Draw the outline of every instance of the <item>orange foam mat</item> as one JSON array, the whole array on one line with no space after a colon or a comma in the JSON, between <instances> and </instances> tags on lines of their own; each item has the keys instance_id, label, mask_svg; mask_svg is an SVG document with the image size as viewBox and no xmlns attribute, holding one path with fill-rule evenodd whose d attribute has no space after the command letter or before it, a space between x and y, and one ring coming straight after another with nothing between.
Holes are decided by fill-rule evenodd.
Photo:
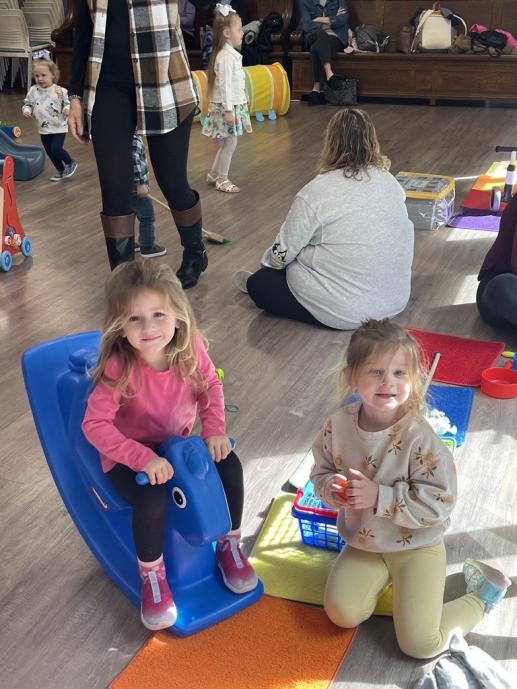
<instances>
[{"instance_id":1,"label":"orange foam mat","mask_svg":"<svg viewBox=\"0 0 517 689\"><path fill-rule=\"evenodd\" d=\"M321 609L281 599L264 596L261 600L222 622L197 634L184 638L177 637L167 632L159 632L152 635L126 667L111 683L109 689L293 689L327 689L346 655L357 630L344 630L331 623Z\"/></svg>"}]
</instances>

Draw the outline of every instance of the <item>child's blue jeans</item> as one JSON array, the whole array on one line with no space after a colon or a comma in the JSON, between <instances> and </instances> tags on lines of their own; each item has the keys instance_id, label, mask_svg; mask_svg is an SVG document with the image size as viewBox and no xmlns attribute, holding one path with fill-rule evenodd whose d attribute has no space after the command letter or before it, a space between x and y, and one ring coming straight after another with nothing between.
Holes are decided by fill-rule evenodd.
<instances>
[{"instance_id":1,"label":"child's blue jeans","mask_svg":"<svg viewBox=\"0 0 517 689\"><path fill-rule=\"evenodd\" d=\"M155 242L155 219L153 203L148 196L139 197L135 192L131 198L131 207L139 221L139 231L138 242L141 248L151 248Z\"/></svg>"}]
</instances>

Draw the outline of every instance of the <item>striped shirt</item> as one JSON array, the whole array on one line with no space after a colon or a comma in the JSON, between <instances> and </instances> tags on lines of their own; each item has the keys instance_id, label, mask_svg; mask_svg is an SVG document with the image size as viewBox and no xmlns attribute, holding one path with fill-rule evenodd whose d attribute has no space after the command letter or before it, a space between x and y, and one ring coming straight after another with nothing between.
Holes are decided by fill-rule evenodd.
<instances>
[{"instance_id":1,"label":"striped shirt","mask_svg":"<svg viewBox=\"0 0 517 689\"><path fill-rule=\"evenodd\" d=\"M129 41L136 95L137 132L141 134L161 134L174 130L197 107L198 99L192 78L181 31L177 0L127 0L129 19ZM90 122L94 106L96 89L99 80L105 47L108 0L81 0L87 3L92 23L92 30L83 91L84 109ZM76 30L85 28L76 25Z\"/></svg>"}]
</instances>

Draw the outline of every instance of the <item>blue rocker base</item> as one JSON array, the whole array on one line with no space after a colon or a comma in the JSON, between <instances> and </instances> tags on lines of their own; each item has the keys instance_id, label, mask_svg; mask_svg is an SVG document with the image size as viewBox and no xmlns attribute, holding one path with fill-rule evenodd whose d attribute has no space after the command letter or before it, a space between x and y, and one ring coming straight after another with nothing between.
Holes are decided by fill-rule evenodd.
<instances>
[{"instance_id":1,"label":"blue rocker base","mask_svg":"<svg viewBox=\"0 0 517 689\"><path fill-rule=\"evenodd\" d=\"M129 599L139 606L141 586L131 528L131 508L118 494L101 468L99 455L82 434L81 425L91 384L88 372L96 364L100 336L99 332L86 332L63 337L31 347L22 356L22 369L31 408L41 443L51 472L64 503L83 538L108 575ZM205 444L200 438L193 436L188 438L173 437L162 444L158 453L168 458L174 468L174 476L168 483L170 497L168 510L164 554L168 579L178 610L178 618L169 631L180 636L186 636L219 622L259 599L264 592L261 581L252 592L237 595L228 590L216 565L214 541L232 528L224 490Z\"/></svg>"},{"instance_id":2,"label":"blue rocker base","mask_svg":"<svg viewBox=\"0 0 517 689\"><path fill-rule=\"evenodd\" d=\"M12 157L14 161L14 181L26 181L31 179L38 175L43 170L45 163L45 152L42 146L37 145L21 144L12 139L5 131L0 130L0 164L2 164L4 159L8 155Z\"/></svg>"}]
</instances>

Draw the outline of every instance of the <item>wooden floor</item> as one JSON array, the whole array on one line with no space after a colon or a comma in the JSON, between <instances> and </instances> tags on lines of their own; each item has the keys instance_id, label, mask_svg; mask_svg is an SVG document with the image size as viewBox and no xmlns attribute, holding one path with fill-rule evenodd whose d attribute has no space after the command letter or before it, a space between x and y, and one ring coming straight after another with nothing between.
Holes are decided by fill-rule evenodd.
<instances>
[{"instance_id":1,"label":"wooden floor","mask_svg":"<svg viewBox=\"0 0 517 689\"><path fill-rule=\"evenodd\" d=\"M49 183L50 165L34 180L15 184L23 226L34 242L34 257L0 276L0 358L1 538L0 647L2 651L2 685L9 689L100 689L106 687L148 637L136 611L108 579L76 531L60 499L42 453L27 404L20 371L20 355L29 345L68 333L100 327L103 308L102 286L108 269L98 218L99 194L92 149L69 142L69 148L80 164L76 176L59 184ZM240 142L230 174L243 190L238 196L218 193L203 182L215 149L195 125L191 143L190 180L202 195L205 227L232 237L231 245L209 247L210 266L197 287L189 292L199 322L210 339L213 360L226 371L225 398L241 410L228 416L229 432L238 439L247 485L244 531L249 548L272 499L300 461L334 403L328 371L345 349L350 335L275 319L259 312L231 283L236 269L253 269L282 221L297 190L314 175L324 127L334 111L330 106L312 109L294 102L287 116L260 125ZM517 401L496 401L476 392L467 442L457 453L460 498L448 534L448 597L462 593L461 567L465 556L479 557L503 567L513 578L517 575L516 474L517 448ZM374 118L384 152L392 159L392 170L430 171L456 176L459 198L495 158L495 144L514 144L517 137L517 109L370 104L364 106ZM517 336L491 329L480 321L475 304L476 274L494 237L492 233L443 229L437 232L417 231L412 296L408 308L398 319L401 323L465 336L505 339L509 348L517 349ZM396 646L391 619L374 617L362 626L334 686L349 689L408 687L424 664L403 656ZM517 675L517 588L514 584L504 600L468 638L487 652ZM22 125L25 143L39 141L32 122L23 121L18 111L24 94L0 94L0 118ZM179 262L178 239L167 211L157 207L158 239L169 248L166 260L176 267ZM259 669L256 687L261 689Z\"/></svg>"}]
</instances>

